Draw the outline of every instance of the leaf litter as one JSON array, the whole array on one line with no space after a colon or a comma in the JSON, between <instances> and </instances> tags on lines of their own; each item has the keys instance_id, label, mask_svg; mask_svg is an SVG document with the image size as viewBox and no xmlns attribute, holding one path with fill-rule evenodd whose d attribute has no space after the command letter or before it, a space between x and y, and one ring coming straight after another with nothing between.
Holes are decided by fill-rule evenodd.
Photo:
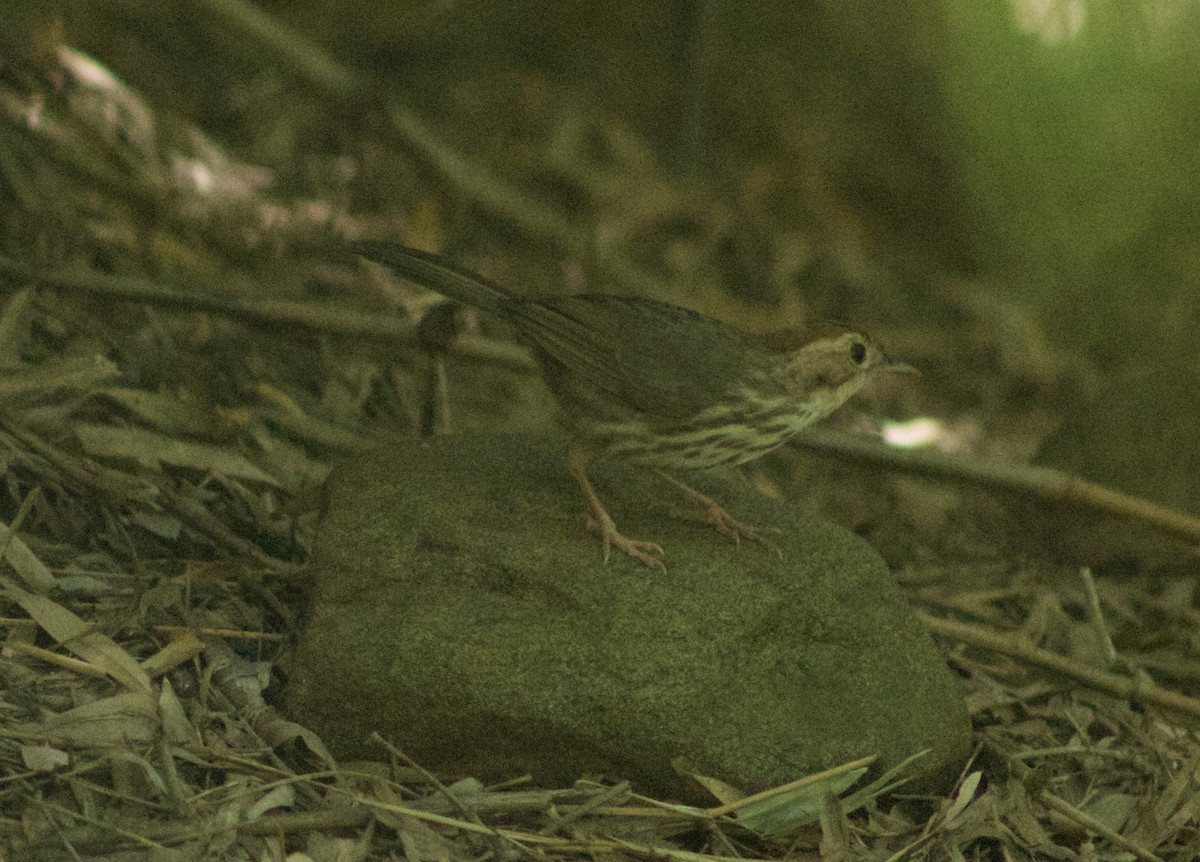
<instances>
[{"instance_id":1,"label":"leaf litter","mask_svg":"<svg viewBox=\"0 0 1200 862\"><path fill-rule=\"evenodd\" d=\"M0 310L0 456L5 466L0 674L0 846L8 859L406 858L423 862L492 858L627 860L796 859L1192 859L1200 857L1200 747L1186 691L1196 689L1197 576L1171 576L1155 591L1134 580L1104 583L1098 599L1109 619L1087 620L1081 595L1008 568L1008 585L974 592L938 577L956 566L911 567L913 600L928 613L965 620L965 628L937 634L964 685L975 728L977 751L946 797L905 792L903 767L861 786L867 765L854 762L756 795L695 775L715 796L710 809L641 797L618 779L540 789L521 776L491 788L470 777L446 784L381 740L377 760L339 763L315 734L278 713L271 702L299 616L298 576L317 520L314 496L332 461L387 433L414 435L423 397L411 318L352 294L353 272L297 253L282 264L269 248L308 248L343 216L310 201L273 197L272 173L237 157L146 100L98 63L43 32L0 71L0 187L6 190L5 248L38 248L37 266L0 259L7 296ZM696 247L675 249L683 261L720 236L729 214L688 202L629 139L606 129L614 181L571 148L582 119L569 114L548 163L562 183L599 191L598 229L626 242L658 219L698 206ZM422 173L402 171L429 231L441 232ZM476 340L468 349L501 367L528 364L505 345ZM1127 666L1113 668L1088 631L1106 624ZM470 174L453 174L448 179L486 208L497 203ZM1124 695L1095 687L1097 667L1139 682ZM981 634L1019 630L1028 642L1006 651ZM1183 693L1165 706L1147 696L1174 683ZM536 230L536 208L500 207ZM656 201L647 209L621 199L632 186ZM150 229L139 217L149 206L169 215ZM341 97L329 83L317 106L326 110ZM1033 648L1053 652L1058 663L1029 661ZM318 283L335 304L296 289Z\"/></svg>"}]
</instances>

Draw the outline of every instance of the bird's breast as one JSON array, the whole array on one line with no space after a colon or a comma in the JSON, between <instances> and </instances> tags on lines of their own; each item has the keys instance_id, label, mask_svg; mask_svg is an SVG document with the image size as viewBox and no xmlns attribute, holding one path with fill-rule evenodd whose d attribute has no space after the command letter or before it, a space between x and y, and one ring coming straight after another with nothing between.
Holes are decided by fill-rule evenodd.
<instances>
[{"instance_id":1,"label":"bird's breast","mask_svg":"<svg viewBox=\"0 0 1200 862\"><path fill-rule=\"evenodd\" d=\"M742 464L770 452L798 431L819 419L828 412L821 403L796 403L794 399L779 399L750 403L738 398L719 403L686 420L672 423L653 423L641 416L621 421L592 424L586 434L595 450L640 464L668 469L704 469Z\"/></svg>"}]
</instances>

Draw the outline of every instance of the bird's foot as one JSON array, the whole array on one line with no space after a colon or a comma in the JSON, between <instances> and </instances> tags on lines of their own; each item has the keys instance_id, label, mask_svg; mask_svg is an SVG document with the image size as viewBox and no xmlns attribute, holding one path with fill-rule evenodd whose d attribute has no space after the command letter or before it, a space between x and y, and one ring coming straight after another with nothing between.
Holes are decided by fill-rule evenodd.
<instances>
[{"instance_id":1,"label":"bird's foot","mask_svg":"<svg viewBox=\"0 0 1200 862\"><path fill-rule=\"evenodd\" d=\"M743 522L736 519L717 503L710 499L702 511L695 513L697 519L711 526L719 532L732 538L738 543L743 538L765 544L771 544L768 535L780 535L783 531L773 527L757 527Z\"/></svg>"},{"instance_id":2,"label":"bird's foot","mask_svg":"<svg viewBox=\"0 0 1200 862\"><path fill-rule=\"evenodd\" d=\"M687 511L679 514L707 524L740 544L743 537L772 548L782 559L782 553L768 537L772 535L781 535L783 531L772 527L756 527L738 520L728 513L717 501L693 488L665 471L659 471L662 477L699 503L703 508L699 511Z\"/></svg>"},{"instance_id":3,"label":"bird's foot","mask_svg":"<svg viewBox=\"0 0 1200 862\"><path fill-rule=\"evenodd\" d=\"M664 554L662 547L653 542L631 539L620 533L606 512L601 516L595 515L589 516L586 522L587 528L600 539L604 563L608 564L613 547L649 567L665 570L665 566L660 557Z\"/></svg>"}]
</instances>

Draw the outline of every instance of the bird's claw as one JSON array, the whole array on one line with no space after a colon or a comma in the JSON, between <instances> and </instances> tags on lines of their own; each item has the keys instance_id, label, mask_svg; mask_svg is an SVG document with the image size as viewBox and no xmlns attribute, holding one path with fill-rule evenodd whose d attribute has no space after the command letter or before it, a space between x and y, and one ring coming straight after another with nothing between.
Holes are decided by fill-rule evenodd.
<instances>
[{"instance_id":1,"label":"bird's claw","mask_svg":"<svg viewBox=\"0 0 1200 862\"><path fill-rule=\"evenodd\" d=\"M600 539L602 548L603 562L607 564L614 548L652 568L658 568L665 571L665 566L660 558L664 553L663 549L656 543L628 538L619 532L611 519L598 520L594 517L588 517L586 527Z\"/></svg>"},{"instance_id":2,"label":"bird's claw","mask_svg":"<svg viewBox=\"0 0 1200 862\"><path fill-rule=\"evenodd\" d=\"M686 514L701 522L709 525L724 535L730 537L739 545L743 537L772 548L782 557L782 553L768 537L782 535L782 530L774 527L757 527L737 520L715 501L708 500L704 508L698 512L693 510Z\"/></svg>"}]
</instances>

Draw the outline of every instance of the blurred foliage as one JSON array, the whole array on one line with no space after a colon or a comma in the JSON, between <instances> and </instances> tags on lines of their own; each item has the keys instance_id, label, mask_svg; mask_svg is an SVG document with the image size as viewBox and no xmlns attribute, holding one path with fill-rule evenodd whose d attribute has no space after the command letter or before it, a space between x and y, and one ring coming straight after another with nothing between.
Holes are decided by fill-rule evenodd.
<instances>
[{"instance_id":1,"label":"blurred foliage","mask_svg":"<svg viewBox=\"0 0 1200 862\"><path fill-rule=\"evenodd\" d=\"M747 173L769 165L777 184L770 229L794 227L839 250L834 272L930 266L983 279L1040 309L1055 338L1089 350L1105 365L1152 365L1200 323L1196 270L1197 171L1199 71L1192 60L1200 47L1200 11L1186 2L1121 3L1104 0L986 0L976 3L924 0L893 4L687 2L667 4L468 0L450 4L381 3L272 4L279 14L310 30L353 62L363 61L412 102L453 126L462 147L494 152L535 111L486 110L495 88L512 88L539 102L538 81L575 95L586 110L610 112L653 141L665 163L699 151L707 183L735 194ZM728 273L753 289L757 274L752 262ZM764 249L751 241L738 255L751 258ZM750 223L756 216L746 206L738 214Z\"/></svg>"},{"instance_id":2,"label":"blurred foliage","mask_svg":"<svg viewBox=\"0 0 1200 862\"><path fill-rule=\"evenodd\" d=\"M298 815L332 801L320 741L266 709L254 660L275 658L297 623L292 575L307 556L322 481L332 460L380 441L415 441L445 358L449 412L474 427L527 429L550 420L525 356L474 323L449 357L426 357L413 330L433 297L338 255L350 238L389 237L444 250L507 284L545 292L598 288L660 296L748 327L819 318L852 321L922 368L924 380L858 399L870 411L939 417L942 445L982 459L1023 460L1081 397L1121 366L1150 366L1154 379L1108 396L1095 449L1121 449L1133 477L1165 476L1186 489L1194 372L1166 373L1163 355L1189 364L1197 313L1197 7L1182 0L909 0L903 3L546 0L405 2L289 0L3 0L0 52L0 444L5 558L24 588L7 587L0 803L19 813L0 822L0 840L37 842L29 858L91 858L143 834L211 859L213 847L282 859L284 834L316 828L306 819L255 820L293 803L274 794L296 788ZM880 548L927 610L1014 632L1074 666L1063 680L977 639L949 650L968 690L982 755L953 799L878 807L851 823L830 799L803 844L745 848L712 831L714 853L862 855L945 859L988 851L1051 858L1197 857L1200 766L1194 735L1153 705L1086 687L1108 665L1097 589L1130 680L1197 689L1197 575L1189 568L1071 582L1004 543L1029 523L1005 520L990 496L865 468L808 464L791 452L776 471ZM377 786L378 811L343 808L321 821L344 855L364 855L343 828L367 822L423 859L512 854L464 821L453 849L433 844L393 807L400 791L447 827L461 811L425 773L391 765ZM629 828L584 787L523 797L466 788L500 828L521 810L535 851L668 859L666 845L578 844L556 833L572 820L581 836ZM93 817L113 805L130 820Z\"/></svg>"},{"instance_id":3,"label":"blurred foliage","mask_svg":"<svg viewBox=\"0 0 1200 862\"><path fill-rule=\"evenodd\" d=\"M615 124L649 144L660 165L729 204L736 224L707 271L748 297L777 296L780 259L804 271L792 282L818 305L889 279L928 284L945 274L978 279L1009 300L1029 303L1055 342L1088 352L1105 370L1151 366L1174 354L1200 320L1196 270L1198 125L1200 11L1183 1L1121 3L1104 0L914 0L898 4L789 3L682 0L662 4L460 0L452 3L267 1L261 7L368 78L384 93L424 115L453 146L533 186L577 214L589 205L547 172L544 142L562 134L552 118L574 110L597 125ZM36 52L57 37L100 58L123 80L272 172L276 188L339 201L349 192L336 163L358 123L370 123L367 105L329 103L260 49L217 2L161 5L144 0L56 0L54 5L12 0L3 43L7 52ZM406 185L374 182L357 191L385 207ZM864 321L893 319L904 310L881 301ZM671 237L647 230L647 247L663 247Z\"/></svg>"},{"instance_id":4,"label":"blurred foliage","mask_svg":"<svg viewBox=\"0 0 1200 862\"><path fill-rule=\"evenodd\" d=\"M1188 3L1022 2L946 3L946 18L953 35L946 45L945 106L957 134L945 146L966 188L983 236L977 250L983 271L997 275L1042 306L1063 336L1081 338L1114 354L1151 361L1172 356L1194 328L1200 308L1195 240L1200 212L1196 141L1200 140L1200 115L1192 108L1200 98L1200 70L1193 61L1200 46L1200 9Z\"/></svg>"}]
</instances>

